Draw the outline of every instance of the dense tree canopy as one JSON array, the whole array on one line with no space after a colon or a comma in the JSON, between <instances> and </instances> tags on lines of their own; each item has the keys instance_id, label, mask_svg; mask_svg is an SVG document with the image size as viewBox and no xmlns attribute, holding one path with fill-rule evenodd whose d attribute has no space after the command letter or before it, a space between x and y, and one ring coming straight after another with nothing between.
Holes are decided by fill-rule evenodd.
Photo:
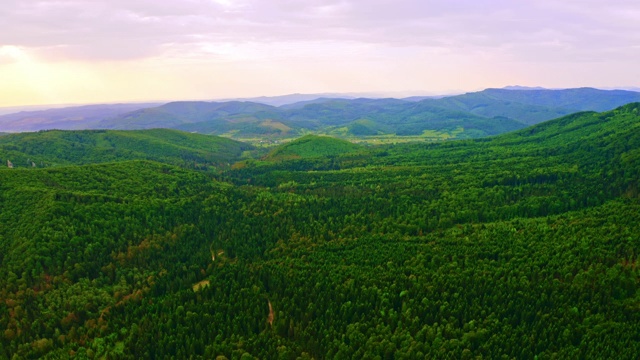
<instances>
[{"instance_id":1,"label":"dense tree canopy","mask_svg":"<svg viewBox=\"0 0 640 360\"><path fill-rule=\"evenodd\" d=\"M640 202L637 189L640 172L640 105L634 104L606 113L581 113L491 139L382 147L328 156L244 161L231 168L202 171L178 162L129 159L101 164L0 169L0 318L0 358L145 358L312 359L534 358L543 359L597 358L635 359L640 352L640 304L638 256L640 249Z\"/></svg>"}]
</instances>

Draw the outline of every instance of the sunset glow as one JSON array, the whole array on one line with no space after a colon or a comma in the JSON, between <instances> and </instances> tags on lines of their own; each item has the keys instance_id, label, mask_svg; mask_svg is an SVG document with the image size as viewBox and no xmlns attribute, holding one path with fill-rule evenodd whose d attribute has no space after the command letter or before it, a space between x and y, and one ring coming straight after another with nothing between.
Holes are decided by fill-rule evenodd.
<instances>
[{"instance_id":1,"label":"sunset glow","mask_svg":"<svg viewBox=\"0 0 640 360\"><path fill-rule=\"evenodd\" d=\"M592 0L550 1L419 1L283 1L225 0L163 1L133 0L57 1L27 1L9 0L0 16L4 28L0 36L0 106L245 97L293 93L356 92L387 94L438 94L512 85L556 87L631 87L640 85L640 71L636 65L640 55L640 7L637 2L618 0L606 3Z\"/></svg>"}]
</instances>

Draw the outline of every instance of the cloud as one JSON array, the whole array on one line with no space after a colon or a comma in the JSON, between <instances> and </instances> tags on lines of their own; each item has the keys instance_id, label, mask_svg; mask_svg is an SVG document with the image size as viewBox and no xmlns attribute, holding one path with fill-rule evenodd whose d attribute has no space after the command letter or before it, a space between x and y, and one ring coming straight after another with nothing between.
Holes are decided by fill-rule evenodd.
<instances>
[{"instance_id":1,"label":"cloud","mask_svg":"<svg viewBox=\"0 0 640 360\"><path fill-rule=\"evenodd\" d=\"M0 46L0 64L6 64L15 63L26 60L28 58L24 51L18 47L14 46L8 46Z\"/></svg>"},{"instance_id":2,"label":"cloud","mask_svg":"<svg viewBox=\"0 0 640 360\"><path fill-rule=\"evenodd\" d=\"M637 46L640 42L640 9L635 1L617 0L605 2L598 0L497 0L480 2L475 0L146 0L6 0L0 18L4 28L0 35L0 44L30 48L42 57L102 60L134 59L158 56L191 56L195 54L224 57L230 46L254 49L268 57L268 44L295 44L315 56L313 44L366 44L391 50L403 47L420 47L426 49L448 49L461 55L493 52L512 60L532 59L545 61L580 60L598 61L614 55L625 56L638 56ZM301 57L300 50L291 50Z\"/></svg>"}]
</instances>

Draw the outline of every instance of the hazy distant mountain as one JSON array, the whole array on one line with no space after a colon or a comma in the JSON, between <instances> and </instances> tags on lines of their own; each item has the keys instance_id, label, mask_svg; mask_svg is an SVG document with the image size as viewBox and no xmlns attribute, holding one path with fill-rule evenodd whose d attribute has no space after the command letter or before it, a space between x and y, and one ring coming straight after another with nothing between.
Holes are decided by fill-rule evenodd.
<instances>
[{"instance_id":1,"label":"hazy distant mountain","mask_svg":"<svg viewBox=\"0 0 640 360\"><path fill-rule=\"evenodd\" d=\"M443 95L441 96L414 96L402 98L401 100L415 102L424 100L429 99L438 99L446 97L452 96L454 95Z\"/></svg>"},{"instance_id":2,"label":"hazy distant mountain","mask_svg":"<svg viewBox=\"0 0 640 360\"><path fill-rule=\"evenodd\" d=\"M302 102L311 101L322 98L330 98L353 99L361 96L351 94L333 93L311 94L297 94L292 94L277 96L265 96L250 98L242 98L223 100L219 101L235 101L252 102L264 104L278 107L280 106Z\"/></svg>"},{"instance_id":3,"label":"hazy distant mountain","mask_svg":"<svg viewBox=\"0 0 640 360\"><path fill-rule=\"evenodd\" d=\"M181 101L169 103L156 107L137 110L114 118L102 121L97 125L101 128L112 129L128 129L169 128L176 128L181 125L209 121L240 121L247 118L254 119L264 113L267 118L269 113L278 109L268 105L251 102L242 102L238 101L224 102Z\"/></svg>"},{"instance_id":4,"label":"hazy distant mountain","mask_svg":"<svg viewBox=\"0 0 640 360\"><path fill-rule=\"evenodd\" d=\"M409 135L419 135L426 131L448 131L459 130L459 137L478 137L500 133L525 127L523 123L503 117L484 117L455 109L451 109L435 104L419 102L411 102L395 99L327 99L319 102L313 101L294 108L281 107L269 112L264 112L254 117L244 114L241 121L231 119L220 119L181 125L176 128L183 130L217 134L225 133L240 137L263 135L290 135L312 131L328 133L359 136L386 134Z\"/></svg>"},{"instance_id":5,"label":"hazy distant mountain","mask_svg":"<svg viewBox=\"0 0 640 360\"><path fill-rule=\"evenodd\" d=\"M176 102L154 108L138 110L100 123L102 127L118 129L133 129L157 127L169 127L187 131L245 137L272 135L294 135L311 131L335 133L339 129L338 133L357 136L387 134L408 135L419 135L426 131L455 131L457 137L479 137L507 132L576 112L588 110L605 111L630 102L640 101L640 93L625 91L609 91L586 88L561 90L526 90L488 89L478 92L440 98L429 97L418 101L411 101L396 99L370 99L318 98L277 107L251 102Z\"/></svg>"},{"instance_id":6,"label":"hazy distant mountain","mask_svg":"<svg viewBox=\"0 0 640 360\"><path fill-rule=\"evenodd\" d=\"M479 137L507 132L580 111L607 111L631 102L640 102L640 92L617 90L601 90L590 88L555 90L509 87L518 89L492 89L445 97L414 97L405 99L331 98L297 94L271 98L262 98L280 102L307 99L278 107L257 102L241 101L214 102L194 101L173 102L159 106L147 107L152 104L118 105L98 105L22 113L0 116L0 131L29 131L54 128L63 129L130 129L173 128L185 131L232 136L240 138L268 136L292 136L311 132L358 136L387 134L406 135L420 135L427 131L446 132L458 138Z\"/></svg>"},{"instance_id":7,"label":"hazy distant mountain","mask_svg":"<svg viewBox=\"0 0 640 360\"><path fill-rule=\"evenodd\" d=\"M635 87L631 86L633 87L621 87L603 88L599 88L597 89L608 90L623 90L636 92L640 92L640 87Z\"/></svg>"},{"instance_id":8,"label":"hazy distant mountain","mask_svg":"<svg viewBox=\"0 0 640 360\"><path fill-rule=\"evenodd\" d=\"M511 86L506 86L501 89L510 90L547 90L546 88L540 87L532 87L524 86L515 85Z\"/></svg>"},{"instance_id":9,"label":"hazy distant mountain","mask_svg":"<svg viewBox=\"0 0 640 360\"><path fill-rule=\"evenodd\" d=\"M71 130L95 128L100 121L143 108L160 105L156 103L142 103L140 104L110 104L78 106L43 110L25 111L0 116L0 131L9 132L15 132L34 131L50 129Z\"/></svg>"},{"instance_id":10,"label":"hazy distant mountain","mask_svg":"<svg viewBox=\"0 0 640 360\"><path fill-rule=\"evenodd\" d=\"M25 106L4 107L0 107L0 115L12 114L20 112L29 111L35 111L46 110L56 108L70 107L72 105L29 105Z\"/></svg>"},{"instance_id":11,"label":"hazy distant mountain","mask_svg":"<svg viewBox=\"0 0 640 360\"><path fill-rule=\"evenodd\" d=\"M437 100L437 103L448 108L456 108L460 110L487 117L502 116L512 118L529 125L548 120L579 111L607 111L628 103L640 101L640 93L621 90L601 90L590 88L579 88L575 89L551 90L522 90L488 89L478 92L469 93Z\"/></svg>"},{"instance_id":12,"label":"hazy distant mountain","mask_svg":"<svg viewBox=\"0 0 640 360\"><path fill-rule=\"evenodd\" d=\"M310 100L295 102L296 103L287 104L279 106L280 109L288 109L286 110L300 109L307 105L316 104L320 104L343 99L345 98L342 98L320 97L322 98L319 98Z\"/></svg>"},{"instance_id":13,"label":"hazy distant mountain","mask_svg":"<svg viewBox=\"0 0 640 360\"><path fill-rule=\"evenodd\" d=\"M409 105L404 101L396 99L374 99L360 98L358 99L333 99L329 101L317 103L312 103L305 105L301 108L288 110L283 115L285 119L297 125L312 128L341 125L356 120L363 118L375 117L376 114L388 112L396 112L401 111L404 105Z\"/></svg>"},{"instance_id":14,"label":"hazy distant mountain","mask_svg":"<svg viewBox=\"0 0 640 360\"><path fill-rule=\"evenodd\" d=\"M640 93L631 91L621 90L603 90L591 88L577 88L575 89L550 90L510 91L502 89L489 89L482 91L485 93L496 98L533 105L561 108L567 109L573 111L584 111L586 110L599 112L611 110L627 103L640 101Z\"/></svg>"},{"instance_id":15,"label":"hazy distant mountain","mask_svg":"<svg viewBox=\"0 0 640 360\"><path fill-rule=\"evenodd\" d=\"M477 92L434 100L428 99L420 102L423 103L472 114L483 117L492 118L498 116L513 119L525 124L533 124L559 117L579 110L573 111L561 108L549 107L509 100L493 94L486 90L485 91ZM508 91L514 93L526 92L524 90Z\"/></svg>"}]
</instances>

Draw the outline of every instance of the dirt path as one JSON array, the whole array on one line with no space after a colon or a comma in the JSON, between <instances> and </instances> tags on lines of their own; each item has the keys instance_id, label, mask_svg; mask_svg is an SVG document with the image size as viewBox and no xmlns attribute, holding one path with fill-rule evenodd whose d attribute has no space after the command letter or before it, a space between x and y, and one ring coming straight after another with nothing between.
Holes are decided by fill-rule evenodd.
<instances>
[{"instance_id":1,"label":"dirt path","mask_svg":"<svg viewBox=\"0 0 640 360\"><path fill-rule=\"evenodd\" d=\"M267 319L271 327L272 326L273 326L274 317L274 313L271 302L268 299L269 312L268 319Z\"/></svg>"}]
</instances>

